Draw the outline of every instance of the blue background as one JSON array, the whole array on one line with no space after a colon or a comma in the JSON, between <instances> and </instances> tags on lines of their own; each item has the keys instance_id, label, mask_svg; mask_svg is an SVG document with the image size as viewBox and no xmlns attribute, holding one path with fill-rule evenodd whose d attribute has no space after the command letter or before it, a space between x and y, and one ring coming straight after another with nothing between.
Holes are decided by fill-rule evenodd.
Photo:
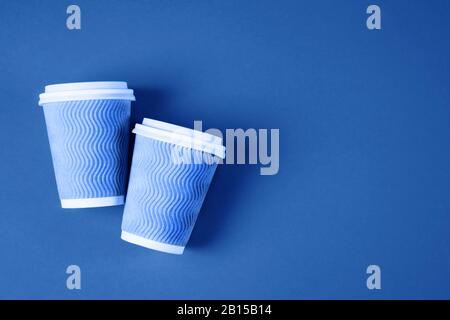
<instances>
[{"instance_id":1,"label":"blue background","mask_svg":"<svg viewBox=\"0 0 450 320\"><path fill-rule=\"evenodd\" d=\"M150 1L76 1L82 12L82 31L70 31L65 27L69 1L0 1L0 97L1 105L0 266L0 298L364 298L450 298L450 77L450 1L375 1L382 9L382 31L369 31L366 27L368 1L248 1L244 0ZM75 210L60 209L42 109L36 104L45 84L88 80L125 80L136 92L133 118L140 121L143 115L191 127L194 120L202 120L205 128L280 128L280 170L277 176L259 176L259 165L223 165L218 170L184 256L157 253L120 240L122 207ZM82 269L82 291L66 289L66 266L77 263ZM371 291L366 288L366 267L374 263L382 268L382 289Z\"/></svg>"}]
</instances>

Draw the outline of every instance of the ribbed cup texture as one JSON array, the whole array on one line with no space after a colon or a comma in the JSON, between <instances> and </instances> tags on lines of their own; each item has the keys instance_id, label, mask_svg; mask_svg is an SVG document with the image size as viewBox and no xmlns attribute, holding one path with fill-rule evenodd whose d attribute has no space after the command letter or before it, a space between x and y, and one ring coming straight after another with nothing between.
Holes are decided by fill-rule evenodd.
<instances>
[{"instance_id":1,"label":"ribbed cup texture","mask_svg":"<svg viewBox=\"0 0 450 320\"><path fill-rule=\"evenodd\" d=\"M125 195L127 172L128 145L130 125L130 101L122 100L84 100L50 103L43 105L59 195L61 199L82 199Z\"/></svg>"},{"instance_id":2,"label":"ribbed cup texture","mask_svg":"<svg viewBox=\"0 0 450 320\"><path fill-rule=\"evenodd\" d=\"M215 171L217 164L208 164L201 161L204 156L203 152L187 148L183 148L170 143L160 141L136 135L135 145L128 189L122 225L122 230L157 242L180 246L185 246L189 238ZM184 154L191 154L194 163L189 164L183 163L178 165L174 159L174 148L181 149Z\"/></svg>"}]
</instances>

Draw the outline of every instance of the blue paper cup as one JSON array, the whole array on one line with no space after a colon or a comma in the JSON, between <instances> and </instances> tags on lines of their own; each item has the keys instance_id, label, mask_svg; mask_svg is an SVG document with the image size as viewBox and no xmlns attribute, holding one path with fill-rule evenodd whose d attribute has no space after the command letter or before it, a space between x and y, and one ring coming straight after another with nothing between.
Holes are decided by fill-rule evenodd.
<instances>
[{"instance_id":1,"label":"blue paper cup","mask_svg":"<svg viewBox=\"0 0 450 320\"><path fill-rule=\"evenodd\" d=\"M121 238L126 241L155 250L176 254L182 254L189 238L217 166L218 161L224 158L225 149L222 145L222 139L206 133L189 129L150 119L144 119L143 126L137 123L133 131L136 136L128 189L123 218Z\"/></svg>"},{"instance_id":2,"label":"blue paper cup","mask_svg":"<svg viewBox=\"0 0 450 320\"><path fill-rule=\"evenodd\" d=\"M45 86L45 92L41 94L39 104L43 107L53 162L60 201L63 208L79 208L123 205L126 185L129 133L130 123L130 103L135 100L133 90L127 89L127 82L82 82L51 85Z\"/></svg>"}]
</instances>

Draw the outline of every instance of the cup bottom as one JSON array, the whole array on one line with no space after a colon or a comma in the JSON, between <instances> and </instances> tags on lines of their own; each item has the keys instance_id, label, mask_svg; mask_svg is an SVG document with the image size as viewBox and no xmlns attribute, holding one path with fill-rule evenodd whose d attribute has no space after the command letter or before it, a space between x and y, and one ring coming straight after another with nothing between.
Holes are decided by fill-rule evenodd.
<instances>
[{"instance_id":1,"label":"cup bottom","mask_svg":"<svg viewBox=\"0 0 450 320\"><path fill-rule=\"evenodd\" d=\"M122 194L121 196L105 197L92 198L72 199L61 199L61 208L86 208L103 207L120 205L124 205L124 197Z\"/></svg>"},{"instance_id":2,"label":"cup bottom","mask_svg":"<svg viewBox=\"0 0 450 320\"><path fill-rule=\"evenodd\" d=\"M172 245L159 242L142 237L122 230L121 237L122 240L141 246L147 248L167 253L182 255L185 247L183 246Z\"/></svg>"}]
</instances>

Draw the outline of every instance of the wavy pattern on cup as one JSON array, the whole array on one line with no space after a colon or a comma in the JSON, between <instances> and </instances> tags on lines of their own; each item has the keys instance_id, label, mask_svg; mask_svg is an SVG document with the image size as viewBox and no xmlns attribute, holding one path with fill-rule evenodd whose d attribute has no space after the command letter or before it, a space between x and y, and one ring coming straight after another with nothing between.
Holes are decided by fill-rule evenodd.
<instances>
[{"instance_id":1,"label":"wavy pattern on cup","mask_svg":"<svg viewBox=\"0 0 450 320\"><path fill-rule=\"evenodd\" d=\"M61 199L75 199L92 198L124 195L127 170L128 147L130 108L130 102L125 100L81 100L44 104L44 109L59 193Z\"/></svg>"},{"instance_id":2,"label":"wavy pattern on cup","mask_svg":"<svg viewBox=\"0 0 450 320\"><path fill-rule=\"evenodd\" d=\"M196 164L175 164L171 158L172 149L176 146L172 144L147 138L140 136L136 136L135 148L122 226L122 230L151 240L172 245L185 246L189 238L213 176L217 165L204 163ZM202 152L186 148L185 152L191 152L192 156L198 158L203 156Z\"/></svg>"}]
</instances>

